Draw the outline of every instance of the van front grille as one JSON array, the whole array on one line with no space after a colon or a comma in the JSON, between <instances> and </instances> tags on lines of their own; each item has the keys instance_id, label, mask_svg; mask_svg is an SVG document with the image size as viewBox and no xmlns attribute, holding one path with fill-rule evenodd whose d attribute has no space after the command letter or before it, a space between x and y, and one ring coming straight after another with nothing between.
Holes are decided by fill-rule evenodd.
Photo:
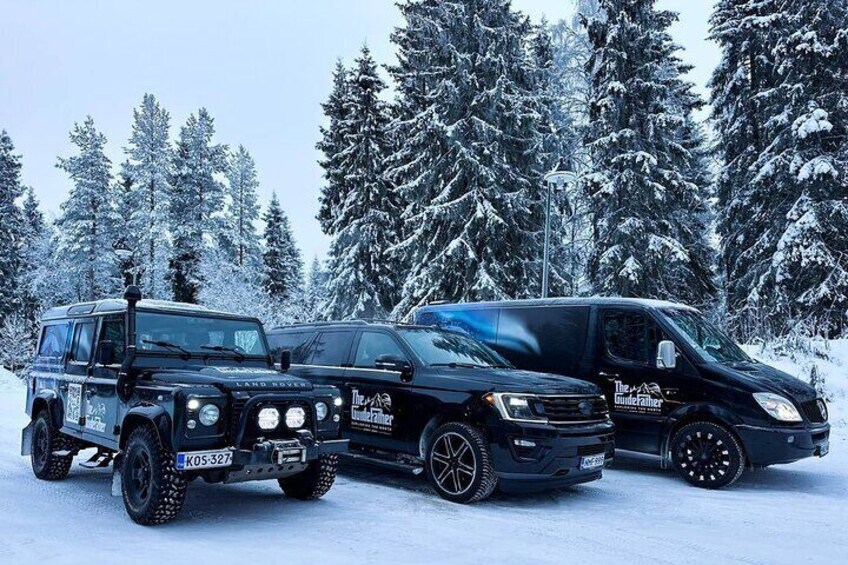
<instances>
[{"instance_id":1,"label":"van front grille","mask_svg":"<svg viewBox=\"0 0 848 565\"><path fill-rule=\"evenodd\" d=\"M827 421L827 408L824 400L820 398L802 402L801 405L802 411L805 417L812 423L823 423Z\"/></svg>"}]
</instances>

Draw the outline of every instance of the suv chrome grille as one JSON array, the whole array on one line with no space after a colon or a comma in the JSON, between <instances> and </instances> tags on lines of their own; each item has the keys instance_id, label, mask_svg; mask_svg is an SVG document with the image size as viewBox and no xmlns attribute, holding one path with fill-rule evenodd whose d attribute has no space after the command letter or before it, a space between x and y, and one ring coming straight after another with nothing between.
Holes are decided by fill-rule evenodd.
<instances>
[{"instance_id":1,"label":"suv chrome grille","mask_svg":"<svg viewBox=\"0 0 848 565\"><path fill-rule=\"evenodd\" d=\"M542 415L546 416L551 423L594 421L606 419L609 411L605 398L598 396L540 396L539 400L542 410Z\"/></svg>"}]
</instances>

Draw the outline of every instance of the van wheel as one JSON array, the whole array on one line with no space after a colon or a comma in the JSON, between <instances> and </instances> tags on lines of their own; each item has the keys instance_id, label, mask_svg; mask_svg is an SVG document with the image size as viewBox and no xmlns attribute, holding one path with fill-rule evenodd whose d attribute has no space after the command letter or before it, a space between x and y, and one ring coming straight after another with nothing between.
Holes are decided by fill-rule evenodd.
<instances>
[{"instance_id":1,"label":"van wheel","mask_svg":"<svg viewBox=\"0 0 848 565\"><path fill-rule=\"evenodd\" d=\"M306 470L294 476L278 479L278 483L286 496L300 500L315 500L327 493L333 485L336 477L338 465L338 455L326 455L310 463Z\"/></svg>"},{"instance_id":2,"label":"van wheel","mask_svg":"<svg viewBox=\"0 0 848 565\"><path fill-rule=\"evenodd\" d=\"M31 458L32 469L36 477L43 480L60 480L67 477L73 460L73 455L54 456L55 451L72 451L75 445L73 439L61 433L53 424L48 410L42 410L35 419L32 439Z\"/></svg>"},{"instance_id":3,"label":"van wheel","mask_svg":"<svg viewBox=\"0 0 848 565\"><path fill-rule=\"evenodd\" d=\"M187 481L184 474L176 470L174 454L161 446L157 432L149 426L141 426L132 431L126 445L121 466L122 495L126 510L133 521L143 525L154 525L167 522L176 517L183 505L186 495Z\"/></svg>"},{"instance_id":4,"label":"van wheel","mask_svg":"<svg viewBox=\"0 0 848 565\"><path fill-rule=\"evenodd\" d=\"M682 478L691 484L702 488L715 489L729 486L741 476L744 469L745 457L742 447L734 435L723 426L710 422L696 422L681 427L673 436L670 447L672 463Z\"/></svg>"},{"instance_id":5,"label":"van wheel","mask_svg":"<svg viewBox=\"0 0 848 565\"><path fill-rule=\"evenodd\" d=\"M493 469L487 441L482 431L477 427L464 423L448 423L437 428L432 436L427 449L425 463L428 479L433 489L444 499L459 503L469 503L486 499L497 487L497 477Z\"/></svg>"}]
</instances>

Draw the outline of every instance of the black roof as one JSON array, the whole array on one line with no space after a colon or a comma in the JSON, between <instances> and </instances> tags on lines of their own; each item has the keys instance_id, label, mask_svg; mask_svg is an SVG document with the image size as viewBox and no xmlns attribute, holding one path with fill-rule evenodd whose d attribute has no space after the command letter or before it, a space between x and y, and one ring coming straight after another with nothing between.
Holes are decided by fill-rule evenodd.
<instances>
[{"instance_id":1,"label":"black roof","mask_svg":"<svg viewBox=\"0 0 848 565\"><path fill-rule=\"evenodd\" d=\"M127 302L122 299L105 299L102 300L55 307L48 310L42 315L42 320L45 321L86 316L127 312ZM194 314L243 319L252 319L254 318L214 310L198 305L186 303L143 299L136 304L139 311Z\"/></svg>"},{"instance_id":2,"label":"black roof","mask_svg":"<svg viewBox=\"0 0 848 565\"><path fill-rule=\"evenodd\" d=\"M419 310L447 310L455 308L460 309L495 307L532 307L577 305L588 306L594 305L611 306L639 306L647 308L683 308L693 310L696 309L680 303L651 299L614 297L568 297L564 298L556 298L513 300L478 302L460 303L440 302L426 305L419 308Z\"/></svg>"}]
</instances>

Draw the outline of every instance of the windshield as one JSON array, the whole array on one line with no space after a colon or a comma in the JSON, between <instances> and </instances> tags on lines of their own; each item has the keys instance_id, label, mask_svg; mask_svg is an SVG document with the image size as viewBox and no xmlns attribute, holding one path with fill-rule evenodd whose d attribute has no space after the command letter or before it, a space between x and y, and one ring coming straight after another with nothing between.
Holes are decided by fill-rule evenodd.
<instances>
[{"instance_id":1,"label":"windshield","mask_svg":"<svg viewBox=\"0 0 848 565\"><path fill-rule=\"evenodd\" d=\"M728 336L715 326L703 318L701 314L695 311L682 309L663 309L663 313L690 345L696 349L706 361L724 363L752 362L751 358Z\"/></svg>"},{"instance_id":2,"label":"windshield","mask_svg":"<svg viewBox=\"0 0 848 565\"><path fill-rule=\"evenodd\" d=\"M400 335L418 355L423 362L431 366L445 366L506 367L512 366L503 357L485 345L461 334L430 328L407 328L397 330Z\"/></svg>"},{"instance_id":3,"label":"windshield","mask_svg":"<svg viewBox=\"0 0 848 565\"><path fill-rule=\"evenodd\" d=\"M245 356L267 356L267 349L260 324L254 321L216 318L184 314L168 314L144 312L137 312L137 351L171 352L179 354L231 356L237 354Z\"/></svg>"}]
</instances>

